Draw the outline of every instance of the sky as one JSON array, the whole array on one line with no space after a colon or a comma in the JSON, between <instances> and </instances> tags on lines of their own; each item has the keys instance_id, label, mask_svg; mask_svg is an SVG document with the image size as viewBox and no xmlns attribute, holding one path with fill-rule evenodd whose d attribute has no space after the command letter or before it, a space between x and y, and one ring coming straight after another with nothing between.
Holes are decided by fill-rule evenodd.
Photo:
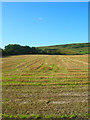
<instances>
[{"instance_id":1,"label":"sky","mask_svg":"<svg viewBox=\"0 0 90 120\"><path fill-rule=\"evenodd\" d=\"M89 2L90 0L2 0L2 2Z\"/></svg>"},{"instance_id":2,"label":"sky","mask_svg":"<svg viewBox=\"0 0 90 120\"><path fill-rule=\"evenodd\" d=\"M9 44L19 44L24 46L27 45L31 47L34 46L34 47L41 46L58 45L62 44L77 43L84 43L88 42L88 2L3 2L2 5L2 48Z\"/></svg>"}]
</instances>

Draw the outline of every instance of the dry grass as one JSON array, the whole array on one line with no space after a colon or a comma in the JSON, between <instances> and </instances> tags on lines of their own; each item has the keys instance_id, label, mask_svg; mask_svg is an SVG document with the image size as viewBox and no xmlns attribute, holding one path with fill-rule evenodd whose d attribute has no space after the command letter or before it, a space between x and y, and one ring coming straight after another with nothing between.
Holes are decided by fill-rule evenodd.
<instances>
[{"instance_id":1,"label":"dry grass","mask_svg":"<svg viewBox=\"0 0 90 120\"><path fill-rule=\"evenodd\" d=\"M43 115L48 114L58 114L62 115L66 114L68 115L75 114L77 115L82 114L86 114L88 111L88 82L88 56L86 55L61 55L63 56L57 55L21 55L19 56L12 56L3 58L3 66L2 64L3 72L2 84L3 90L3 113L15 115L20 114L39 114ZM83 94L85 96L82 96L82 92ZM69 93L71 94L66 94Z\"/></svg>"}]
</instances>

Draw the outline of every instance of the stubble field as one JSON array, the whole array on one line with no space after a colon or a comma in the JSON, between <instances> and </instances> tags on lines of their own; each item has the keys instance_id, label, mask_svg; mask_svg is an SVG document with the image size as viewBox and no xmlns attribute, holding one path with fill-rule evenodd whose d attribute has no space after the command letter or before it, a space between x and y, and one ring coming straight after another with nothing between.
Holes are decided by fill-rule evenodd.
<instances>
[{"instance_id":1,"label":"stubble field","mask_svg":"<svg viewBox=\"0 0 90 120\"><path fill-rule=\"evenodd\" d=\"M87 117L88 113L88 64L89 66L88 59L88 55L20 55L18 56L11 56L3 58L2 59L2 109L2 113L9 116L20 115L25 117L25 114L28 118L31 114L32 115L38 118L39 117L44 116L45 118L56 117L54 116L61 117L75 117L75 115L79 117L83 117L83 118Z\"/></svg>"}]
</instances>

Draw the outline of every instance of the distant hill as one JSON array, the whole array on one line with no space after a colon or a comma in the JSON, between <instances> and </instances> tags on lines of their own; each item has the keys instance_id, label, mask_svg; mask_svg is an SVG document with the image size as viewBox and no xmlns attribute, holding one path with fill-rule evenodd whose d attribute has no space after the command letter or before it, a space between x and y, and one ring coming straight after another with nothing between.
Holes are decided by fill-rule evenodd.
<instances>
[{"instance_id":1,"label":"distant hill","mask_svg":"<svg viewBox=\"0 0 90 120\"><path fill-rule=\"evenodd\" d=\"M47 46L37 47L39 48L43 50L43 51L47 51L48 53L52 52L50 53L55 53L60 54L58 53L63 54L68 54L69 55L74 54L72 55L77 54L90 54L90 52L88 50L90 47L90 43L77 43L73 44L69 44L59 45Z\"/></svg>"},{"instance_id":2,"label":"distant hill","mask_svg":"<svg viewBox=\"0 0 90 120\"><path fill-rule=\"evenodd\" d=\"M2 53L3 56L12 55L17 55L32 54L40 54L55 55L75 55L90 54L89 52L90 44L90 43L77 43L75 44L70 44L58 45L50 46L36 47L23 46L16 44L10 44L6 46L5 45L5 49L0 49L0 54Z\"/></svg>"}]
</instances>

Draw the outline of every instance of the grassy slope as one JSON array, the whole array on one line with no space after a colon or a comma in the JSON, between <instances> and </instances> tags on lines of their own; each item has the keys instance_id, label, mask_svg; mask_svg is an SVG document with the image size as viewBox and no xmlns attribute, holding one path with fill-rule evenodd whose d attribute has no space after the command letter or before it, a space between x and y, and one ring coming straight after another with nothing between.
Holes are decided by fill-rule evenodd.
<instances>
[{"instance_id":1,"label":"grassy slope","mask_svg":"<svg viewBox=\"0 0 90 120\"><path fill-rule=\"evenodd\" d=\"M60 45L48 46L38 47L44 50L46 49L47 50L58 50L62 53L69 54L88 54L88 50L90 46L90 43L77 43L73 44L68 44Z\"/></svg>"}]
</instances>

